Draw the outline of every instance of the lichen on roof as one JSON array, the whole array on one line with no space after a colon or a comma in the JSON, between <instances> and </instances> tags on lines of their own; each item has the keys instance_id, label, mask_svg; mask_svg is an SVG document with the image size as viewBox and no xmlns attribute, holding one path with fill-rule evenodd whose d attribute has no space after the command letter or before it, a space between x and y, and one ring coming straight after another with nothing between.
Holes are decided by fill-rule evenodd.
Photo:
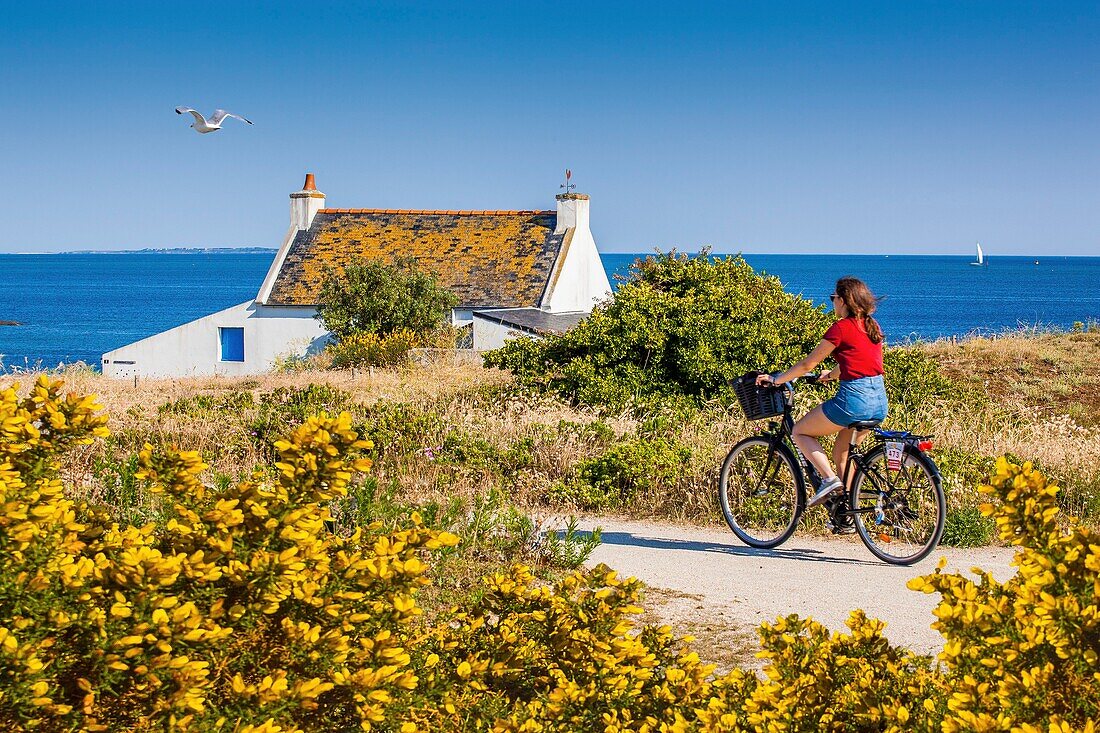
<instances>
[{"instance_id":1,"label":"lichen on roof","mask_svg":"<svg viewBox=\"0 0 1100 733\"><path fill-rule=\"evenodd\" d=\"M441 284L459 296L459 307L538 307L562 243L562 235L555 235L556 213L552 211L416 211L345 209L321 209L308 229L299 232L289 249L267 299L269 305L303 306L314 305L328 266L339 271L355 257L392 260L403 256L415 258L420 266L436 275Z\"/></svg>"}]
</instances>

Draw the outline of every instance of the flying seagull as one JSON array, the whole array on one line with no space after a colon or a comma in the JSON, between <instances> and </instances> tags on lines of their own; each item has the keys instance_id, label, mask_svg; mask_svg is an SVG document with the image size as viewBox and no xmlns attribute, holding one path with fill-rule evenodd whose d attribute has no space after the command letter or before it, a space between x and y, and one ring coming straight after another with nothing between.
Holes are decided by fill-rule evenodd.
<instances>
[{"instance_id":1,"label":"flying seagull","mask_svg":"<svg viewBox=\"0 0 1100 733\"><path fill-rule=\"evenodd\" d=\"M242 116L219 109L215 110L209 120L196 110L182 106L175 109L177 114L189 113L194 117L195 121L191 126L199 133L208 133L216 131L220 129L223 122L226 118L234 118L252 125L253 123Z\"/></svg>"}]
</instances>

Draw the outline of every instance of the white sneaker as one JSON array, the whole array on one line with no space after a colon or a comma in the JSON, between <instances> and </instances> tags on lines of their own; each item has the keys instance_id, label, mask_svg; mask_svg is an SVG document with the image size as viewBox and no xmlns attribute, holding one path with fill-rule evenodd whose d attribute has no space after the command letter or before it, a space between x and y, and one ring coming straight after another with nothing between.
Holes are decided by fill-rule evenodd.
<instances>
[{"instance_id":1,"label":"white sneaker","mask_svg":"<svg viewBox=\"0 0 1100 733\"><path fill-rule=\"evenodd\" d=\"M807 508L811 508L816 506L825 500L832 493L843 488L843 484L838 477L833 477L823 481L818 491L807 503Z\"/></svg>"}]
</instances>

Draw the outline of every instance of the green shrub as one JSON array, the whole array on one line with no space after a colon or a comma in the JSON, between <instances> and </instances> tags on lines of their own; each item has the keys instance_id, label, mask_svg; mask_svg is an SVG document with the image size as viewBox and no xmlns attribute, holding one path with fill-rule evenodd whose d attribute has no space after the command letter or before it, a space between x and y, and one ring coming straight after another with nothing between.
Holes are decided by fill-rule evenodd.
<instances>
[{"instance_id":1,"label":"green shrub","mask_svg":"<svg viewBox=\"0 0 1100 733\"><path fill-rule=\"evenodd\" d=\"M459 497L413 503L403 496L397 481L384 481L372 474L363 476L348 487L347 495L336 499L330 506L332 517L331 530L342 536L349 536L362 527L374 526L385 532L393 532L410 525L414 516L419 516L421 524L426 528L441 531L452 530L460 526L466 513L466 506ZM453 548L441 552L448 555Z\"/></svg>"},{"instance_id":2,"label":"green shrub","mask_svg":"<svg viewBox=\"0 0 1100 733\"><path fill-rule=\"evenodd\" d=\"M407 328L396 329L384 335L366 331L348 335L341 339L327 345L323 353L330 359L330 366L337 369L364 366L388 366L408 363L410 351L417 348L427 348L446 349L454 348L459 334L458 330L447 327L428 332L419 333Z\"/></svg>"},{"instance_id":3,"label":"green shrub","mask_svg":"<svg viewBox=\"0 0 1100 733\"><path fill-rule=\"evenodd\" d=\"M368 437L374 442L379 458L390 458L418 454L434 458L441 449L443 438L447 431L446 423L442 415L434 410L418 407L409 403L381 400L363 409Z\"/></svg>"},{"instance_id":4,"label":"green shrub","mask_svg":"<svg viewBox=\"0 0 1100 733\"><path fill-rule=\"evenodd\" d=\"M579 462L575 468L575 477L567 483L557 486L550 496L555 500L573 503L584 509L599 509L619 507L648 491L662 488L679 480L692 456L691 448L664 437L635 439L614 445L600 456Z\"/></svg>"},{"instance_id":5,"label":"green shrub","mask_svg":"<svg viewBox=\"0 0 1100 733\"><path fill-rule=\"evenodd\" d=\"M941 373L936 362L917 346L885 348L883 355L884 376L891 412L902 413L945 399L958 399L964 397L961 387ZM973 398L967 391L966 396Z\"/></svg>"},{"instance_id":6,"label":"green shrub","mask_svg":"<svg viewBox=\"0 0 1100 733\"><path fill-rule=\"evenodd\" d=\"M587 441L600 445L608 445L615 440L616 436L614 429L605 422L598 420L584 423L562 420L557 424L557 433L562 434L573 434Z\"/></svg>"},{"instance_id":7,"label":"green shrub","mask_svg":"<svg viewBox=\"0 0 1100 733\"><path fill-rule=\"evenodd\" d=\"M444 438L439 450L432 452L432 457L446 463L469 468L488 470L499 475L508 476L531 466L534 461L532 453L534 439L530 437L521 438L506 448L501 449L485 439L461 430L450 430Z\"/></svg>"},{"instance_id":8,"label":"green shrub","mask_svg":"<svg viewBox=\"0 0 1100 733\"><path fill-rule=\"evenodd\" d=\"M139 467L137 456L115 457L114 451L109 448L104 454L95 458L91 468L91 479L95 486L95 490L89 492L89 502L100 506L119 522L142 525L153 519L153 508L141 488L141 483L137 478Z\"/></svg>"},{"instance_id":9,"label":"green shrub","mask_svg":"<svg viewBox=\"0 0 1100 733\"><path fill-rule=\"evenodd\" d=\"M602 541L602 530L598 527L590 532L578 531L579 524L575 517L570 516L563 531L548 531L541 534L542 539L535 549L535 556L545 558L545 563L553 567L573 570L583 565Z\"/></svg>"},{"instance_id":10,"label":"green shrub","mask_svg":"<svg viewBox=\"0 0 1100 733\"><path fill-rule=\"evenodd\" d=\"M774 370L790 366L808 353L819 342L829 320L823 309L800 297L785 293L778 278L757 273L740 257L712 258L706 253L696 256L661 254L635 262L631 279L572 331L538 340L516 339L485 357L487 365L510 369L522 384L541 390L555 392L577 402L615 411L629 405L683 398L696 405L711 398L731 399L730 380L752 369Z\"/></svg>"},{"instance_id":11,"label":"green shrub","mask_svg":"<svg viewBox=\"0 0 1100 733\"><path fill-rule=\"evenodd\" d=\"M245 390L234 390L226 392L213 394L199 394L180 398L172 402L160 404L157 408L158 414L166 414L195 417L220 412L239 412L254 407L256 403L252 392Z\"/></svg>"},{"instance_id":12,"label":"green shrub","mask_svg":"<svg viewBox=\"0 0 1100 733\"><path fill-rule=\"evenodd\" d=\"M974 506L954 507L949 506L945 521L944 529L942 537L942 545L967 548L984 546L990 544L996 533L996 526L992 520L982 515L980 508Z\"/></svg>"},{"instance_id":13,"label":"green shrub","mask_svg":"<svg viewBox=\"0 0 1100 733\"><path fill-rule=\"evenodd\" d=\"M403 328L418 334L427 333L438 329L449 321L450 311L459 302L455 295L440 286L434 275L419 268L415 260L410 258L399 258L390 263L375 259L354 258L341 270L327 269L318 297L317 317L338 342L363 331L385 336Z\"/></svg>"},{"instance_id":14,"label":"green shrub","mask_svg":"<svg viewBox=\"0 0 1100 733\"><path fill-rule=\"evenodd\" d=\"M310 384L303 387L279 387L260 396L255 414L249 425L250 434L258 445L270 446L294 426L302 423L310 416L320 413L338 413L351 409L355 404L349 392L324 384Z\"/></svg>"}]
</instances>

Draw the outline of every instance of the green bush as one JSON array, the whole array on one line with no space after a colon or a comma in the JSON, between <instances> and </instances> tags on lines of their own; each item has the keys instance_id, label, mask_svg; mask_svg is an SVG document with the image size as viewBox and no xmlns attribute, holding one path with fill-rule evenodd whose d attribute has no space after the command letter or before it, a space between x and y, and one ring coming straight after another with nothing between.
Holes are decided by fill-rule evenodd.
<instances>
[{"instance_id":1,"label":"green bush","mask_svg":"<svg viewBox=\"0 0 1100 733\"><path fill-rule=\"evenodd\" d=\"M614 445L600 456L579 462L575 469L575 476L571 481L559 485L552 491L551 498L576 505L585 509L602 509L619 507L647 491L662 488L679 480L692 456L691 448L665 437L635 439Z\"/></svg>"},{"instance_id":2,"label":"green bush","mask_svg":"<svg viewBox=\"0 0 1100 733\"><path fill-rule=\"evenodd\" d=\"M599 529L592 533L578 532L576 519L570 518L564 531L559 533L551 523L537 521L528 514L519 510L502 491L494 489L476 498L463 522L450 530L463 538L463 552L498 565L505 565L510 562L521 562L527 565L573 570L583 564L600 542Z\"/></svg>"},{"instance_id":3,"label":"green bush","mask_svg":"<svg viewBox=\"0 0 1100 733\"><path fill-rule=\"evenodd\" d=\"M364 409L368 437L374 442L379 458L396 458L413 454L422 454L433 458L441 450L443 438L448 430L443 415L436 411L422 408L408 403L380 400Z\"/></svg>"},{"instance_id":4,"label":"green bush","mask_svg":"<svg viewBox=\"0 0 1100 733\"><path fill-rule=\"evenodd\" d=\"M534 441L531 437L522 438L503 449L499 448L483 438L460 430L451 430L445 437L437 456L441 461L471 468L485 469L506 476L531 466L534 460L532 453Z\"/></svg>"},{"instance_id":5,"label":"green bush","mask_svg":"<svg viewBox=\"0 0 1100 733\"><path fill-rule=\"evenodd\" d=\"M255 400L251 391L243 390L233 390L218 394L199 394L180 398L174 401L162 404L157 407L158 414L165 414L196 417L224 411L237 412L255 407Z\"/></svg>"},{"instance_id":6,"label":"green bush","mask_svg":"<svg viewBox=\"0 0 1100 733\"><path fill-rule=\"evenodd\" d=\"M965 506L963 507L949 507L945 521L942 544L955 547L977 547L989 545L996 533L995 523L990 519L982 515L980 508L975 506Z\"/></svg>"},{"instance_id":7,"label":"green bush","mask_svg":"<svg viewBox=\"0 0 1100 733\"><path fill-rule=\"evenodd\" d=\"M410 525L414 515L419 516L424 527L434 530L452 530L460 526L466 513L465 503L458 497L412 503L403 494L397 481L383 481L374 475L366 475L348 487L347 495L330 503L332 518L330 529L340 536L349 536L362 527L373 525L385 532L393 532ZM450 554L454 548L441 551L444 555Z\"/></svg>"},{"instance_id":8,"label":"green bush","mask_svg":"<svg viewBox=\"0 0 1100 733\"><path fill-rule=\"evenodd\" d=\"M885 349L883 354L884 368L884 379L892 413L905 412L937 401L962 397L960 386L941 373L936 362L918 347L906 346Z\"/></svg>"},{"instance_id":9,"label":"green bush","mask_svg":"<svg viewBox=\"0 0 1100 733\"><path fill-rule=\"evenodd\" d=\"M349 392L328 385L311 383L303 387L279 387L260 396L255 415L250 424L250 434L257 444L269 447L278 439L289 432L292 427L305 421L309 416L324 412L334 414L353 408L354 402Z\"/></svg>"},{"instance_id":10,"label":"green bush","mask_svg":"<svg viewBox=\"0 0 1100 733\"><path fill-rule=\"evenodd\" d=\"M419 268L414 258L400 258L391 263L373 259L354 258L343 270L327 269L319 294L316 317L339 341L364 331L384 336L400 329L406 329L418 334L434 331L448 322L451 309L459 302L456 296L440 286L434 275Z\"/></svg>"},{"instance_id":11,"label":"green bush","mask_svg":"<svg viewBox=\"0 0 1100 733\"><path fill-rule=\"evenodd\" d=\"M802 298L785 292L778 278L757 273L740 257L711 258L705 251L702 255L662 254L635 262L631 279L572 331L538 340L517 339L486 355L486 365L510 369L522 384L544 391L555 392L580 403L616 411L630 405L685 398L696 405L711 399L731 399L731 380L750 369L777 370L797 362L818 343L830 320L823 309Z\"/></svg>"},{"instance_id":12,"label":"green bush","mask_svg":"<svg viewBox=\"0 0 1100 733\"><path fill-rule=\"evenodd\" d=\"M441 349L454 349L461 332L451 327L442 327L430 332L419 333L407 328L399 328L385 335L369 332L358 332L328 344L322 354L329 359L329 367L337 369L356 367L388 366L408 363L411 350L418 348Z\"/></svg>"},{"instance_id":13,"label":"green bush","mask_svg":"<svg viewBox=\"0 0 1100 733\"><path fill-rule=\"evenodd\" d=\"M590 532L578 531L579 524L575 517L571 516L563 530L546 532L541 535L541 543L535 547L539 557L544 557L546 563L553 567L573 570L581 567L589 558L594 550L602 543L602 530L598 527Z\"/></svg>"}]
</instances>

